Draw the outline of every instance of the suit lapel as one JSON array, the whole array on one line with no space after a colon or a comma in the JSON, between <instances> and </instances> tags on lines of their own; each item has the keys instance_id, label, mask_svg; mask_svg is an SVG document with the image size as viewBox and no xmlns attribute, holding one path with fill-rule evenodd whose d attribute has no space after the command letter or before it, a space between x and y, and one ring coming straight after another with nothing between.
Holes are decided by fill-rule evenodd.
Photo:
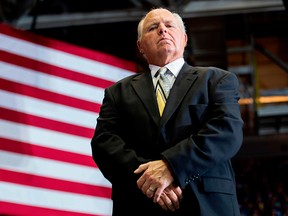
<instances>
[{"instance_id":1,"label":"suit lapel","mask_svg":"<svg viewBox=\"0 0 288 216\"><path fill-rule=\"evenodd\" d=\"M166 103L164 111L159 126L162 127L168 120L175 111L187 93L187 92L191 87L198 75L197 74L197 70L186 63L185 63L178 75L172 88L168 99Z\"/></svg>"},{"instance_id":2,"label":"suit lapel","mask_svg":"<svg viewBox=\"0 0 288 216\"><path fill-rule=\"evenodd\" d=\"M154 90L153 82L152 81L151 74L149 73L144 73L137 76L132 80L132 86L137 94L144 105L147 111L155 123L156 124L158 125L159 119L160 117L158 109L157 102Z\"/></svg>"}]
</instances>

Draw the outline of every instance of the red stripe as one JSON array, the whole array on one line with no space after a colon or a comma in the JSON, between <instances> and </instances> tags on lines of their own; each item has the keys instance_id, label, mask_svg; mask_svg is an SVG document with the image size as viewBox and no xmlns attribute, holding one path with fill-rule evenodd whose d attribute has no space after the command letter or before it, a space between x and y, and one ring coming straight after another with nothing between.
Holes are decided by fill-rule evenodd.
<instances>
[{"instance_id":1,"label":"red stripe","mask_svg":"<svg viewBox=\"0 0 288 216\"><path fill-rule=\"evenodd\" d=\"M22 84L4 79L0 78L0 89L1 89L19 94L28 96L51 102L68 106L76 108L94 112L99 113L101 104L91 102L89 101L76 98L52 92L38 88L23 84Z\"/></svg>"},{"instance_id":2,"label":"red stripe","mask_svg":"<svg viewBox=\"0 0 288 216\"><path fill-rule=\"evenodd\" d=\"M0 211L2 216L10 216L14 215L21 216L106 216L104 215L87 214L83 213L75 212L64 211L46 208L44 208L33 206L23 205L14 203L2 202L0 200Z\"/></svg>"},{"instance_id":3,"label":"red stripe","mask_svg":"<svg viewBox=\"0 0 288 216\"><path fill-rule=\"evenodd\" d=\"M24 31L14 29L6 25L4 25L0 24L0 32L2 32L6 34L17 38L48 47L66 52L79 56L87 58L117 67L125 69L131 71L136 71L136 64L130 61L125 60L114 56L97 51L84 48L72 45L64 42L58 41L54 39L50 39Z\"/></svg>"},{"instance_id":4,"label":"red stripe","mask_svg":"<svg viewBox=\"0 0 288 216\"><path fill-rule=\"evenodd\" d=\"M106 88L113 84L114 82L96 77L92 76L82 73L66 69L49 64L31 59L7 52L3 51L0 50L0 60L11 64L16 65L27 68L44 73L60 77L67 79L72 80L90 85L95 86L102 88Z\"/></svg>"},{"instance_id":5,"label":"red stripe","mask_svg":"<svg viewBox=\"0 0 288 216\"><path fill-rule=\"evenodd\" d=\"M66 123L46 118L40 117L33 115L16 111L14 111L0 107L0 110L1 118L6 120L20 123L47 129L60 132L88 138L92 137L94 133L94 129L84 127Z\"/></svg>"},{"instance_id":6,"label":"red stripe","mask_svg":"<svg viewBox=\"0 0 288 216\"><path fill-rule=\"evenodd\" d=\"M48 189L73 193L86 195L99 197L109 199L111 199L111 188L109 187L99 186L81 183L79 182L74 182L63 180L46 177L35 175L22 173L3 169L0 169L0 180L2 181L29 186Z\"/></svg>"},{"instance_id":7,"label":"red stripe","mask_svg":"<svg viewBox=\"0 0 288 216\"><path fill-rule=\"evenodd\" d=\"M0 137L0 144L1 142L0 148L1 150L8 151L16 153L28 155L44 158L60 161L77 164L85 166L93 167L97 168L97 166L93 160L91 156L76 153L45 147L44 147L30 143L27 143L9 139L3 138Z\"/></svg>"}]
</instances>

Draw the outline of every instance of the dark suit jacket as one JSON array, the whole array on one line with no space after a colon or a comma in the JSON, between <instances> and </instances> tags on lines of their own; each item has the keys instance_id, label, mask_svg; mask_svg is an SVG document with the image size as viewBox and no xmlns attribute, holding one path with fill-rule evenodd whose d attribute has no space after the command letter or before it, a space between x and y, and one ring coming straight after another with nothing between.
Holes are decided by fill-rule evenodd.
<instances>
[{"instance_id":1,"label":"dark suit jacket","mask_svg":"<svg viewBox=\"0 0 288 216\"><path fill-rule=\"evenodd\" d=\"M105 95L97 123L95 134L91 142L93 157L96 163L104 175L112 184L113 216L167 215L196 216L240 216L236 195L234 175L230 160L238 151L242 143L242 121L238 101L238 80L234 74L214 67L192 67L185 63L180 72L171 90L162 118L159 114L152 80L150 73L135 74L120 81L105 90ZM142 163L162 158L166 159L170 166L177 184L182 188L184 196L181 202L181 208L172 214L163 210L149 199L137 188L136 181L139 177L132 173Z\"/></svg>"}]
</instances>

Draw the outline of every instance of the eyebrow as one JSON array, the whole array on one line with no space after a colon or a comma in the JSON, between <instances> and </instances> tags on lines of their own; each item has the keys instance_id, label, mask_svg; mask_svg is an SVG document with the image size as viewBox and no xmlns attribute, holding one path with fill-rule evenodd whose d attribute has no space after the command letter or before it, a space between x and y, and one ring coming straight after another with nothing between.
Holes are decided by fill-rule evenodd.
<instances>
[{"instance_id":1,"label":"eyebrow","mask_svg":"<svg viewBox=\"0 0 288 216\"><path fill-rule=\"evenodd\" d=\"M153 21L148 23L145 25L149 27L155 25L159 25L160 22L163 22L161 21ZM177 24L175 21L171 20L164 20L163 23L165 24L169 23L167 24Z\"/></svg>"}]
</instances>

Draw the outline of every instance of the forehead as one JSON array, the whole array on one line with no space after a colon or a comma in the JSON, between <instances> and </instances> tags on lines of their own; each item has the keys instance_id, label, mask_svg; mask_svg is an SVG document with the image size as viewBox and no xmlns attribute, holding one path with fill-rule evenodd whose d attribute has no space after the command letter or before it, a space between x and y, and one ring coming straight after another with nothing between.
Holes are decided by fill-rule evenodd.
<instances>
[{"instance_id":1,"label":"forehead","mask_svg":"<svg viewBox=\"0 0 288 216\"><path fill-rule=\"evenodd\" d=\"M144 25L147 25L155 23L164 22L176 22L176 20L172 13L167 10L163 9L156 9L148 13L145 19Z\"/></svg>"}]
</instances>

